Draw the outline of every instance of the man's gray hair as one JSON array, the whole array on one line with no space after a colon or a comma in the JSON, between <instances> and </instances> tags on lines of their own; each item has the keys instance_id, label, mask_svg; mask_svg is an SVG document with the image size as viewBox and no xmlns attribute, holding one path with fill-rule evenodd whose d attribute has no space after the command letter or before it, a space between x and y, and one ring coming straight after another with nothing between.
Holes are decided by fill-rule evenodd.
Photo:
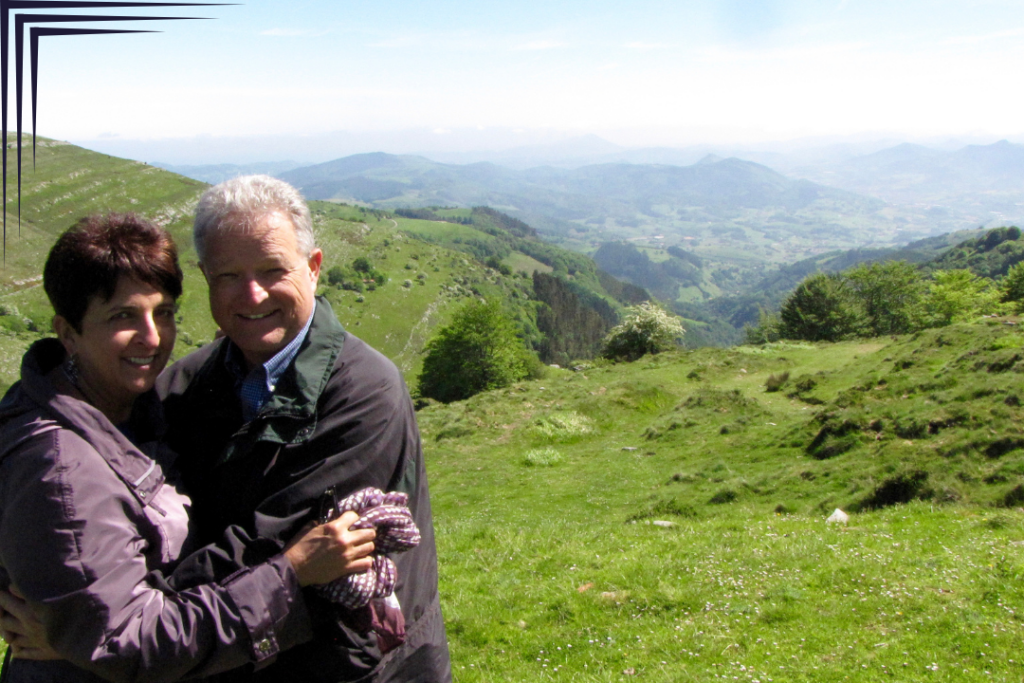
<instances>
[{"instance_id":1,"label":"man's gray hair","mask_svg":"<svg viewBox=\"0 0 1024 683\"><path fill-rule=\"evenodd\" d=\"M205 240L209 234L224 229L252 230L263 217L275 212L281 212L289 217L294 227L298 249L308 257L316 247L310 211L299 191L288 183L266 175L248 175L228 180L208 189L199 200L194 221L193 239L200 263L205 261Z\"/></svg>"}]
</instances>

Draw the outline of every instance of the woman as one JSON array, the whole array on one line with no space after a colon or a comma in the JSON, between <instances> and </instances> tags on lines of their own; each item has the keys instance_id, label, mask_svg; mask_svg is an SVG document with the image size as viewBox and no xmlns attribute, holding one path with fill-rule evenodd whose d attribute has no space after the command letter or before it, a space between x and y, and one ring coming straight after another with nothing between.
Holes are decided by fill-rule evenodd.
<instances>
[{"instance_id":1,"label":"woman","mask_svg":"<svg viewBox=\"0 0 1024 683\"><path fill-rule=\"evenodd\" d=\"M310 628L298 587L369 569L373 530L348 531L354 512L299 536L281 555L227 579L222 585L204 585L177 593L161 582L161 572L190 550L187 497L171 481L173 455L161 446L160 408L151 387L169 359L175 336L175 301L181 292L182 275L173 243L164 231L133 215L86 218L61 236L49 254L44 271L44 287L55 311L54 326L58 338L37 341L24 356L21 379L0 402L0 587L19 591L40 610L48 643L61 660L29 661L16 658L3 668L6 681L170 680L212 673L263 660L308 638Z\"/></svg>"}]
</instances>

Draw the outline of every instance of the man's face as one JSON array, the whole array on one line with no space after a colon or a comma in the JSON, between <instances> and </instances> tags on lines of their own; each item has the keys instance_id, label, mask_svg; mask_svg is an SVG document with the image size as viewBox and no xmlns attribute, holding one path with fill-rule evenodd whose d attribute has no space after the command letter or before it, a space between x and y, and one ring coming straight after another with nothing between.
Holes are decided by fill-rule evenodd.
<instances>
[{"instance_id":1,"label":"man's face","mask_svg":"<svg viewBox=\"0 0 1024 683\"><path fill-rule=\"evenodd\" d=\"M206 255L202 268L208 282L211 312L221 329L240 349L250 365L262 364L271 358L299 334L313 310L315 292L322 260L322 252L316 248L308 257L299 251L292 221L285 213L275 211L262 217L253 230L223 229L208 235L205 244Z\"/></svg>"}]
</instances>

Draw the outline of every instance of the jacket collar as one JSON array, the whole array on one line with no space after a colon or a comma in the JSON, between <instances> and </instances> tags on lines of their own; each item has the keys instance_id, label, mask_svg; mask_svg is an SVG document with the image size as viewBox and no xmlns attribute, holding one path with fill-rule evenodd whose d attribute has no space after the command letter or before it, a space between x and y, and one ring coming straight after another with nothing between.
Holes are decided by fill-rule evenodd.
<instances>
[{"instance_id":1,"label":"jacket collar","mask_svg":"<svg viewBox=\"0 0 1024 683\"><path fill-rule=\"evenodd\" d=\"M246 436L254 440L282 444L300 443L311 436L317 424L317 403L327 384L336 361L342 350L345 332L326 299L317 296L317 303L309 331L296 356L280 377L273 394L254 419L241 427L236 436ZM193 381L194 385L219 387L218 391L206 392L207 401L224 403L224 391L231 391L232 404L237 403L237 392L232 375L227 366L230 341L225 339L206 362ZM228 461L244 450L234 438L222 454L221 462Z\"/></svg>"}]
</instances>

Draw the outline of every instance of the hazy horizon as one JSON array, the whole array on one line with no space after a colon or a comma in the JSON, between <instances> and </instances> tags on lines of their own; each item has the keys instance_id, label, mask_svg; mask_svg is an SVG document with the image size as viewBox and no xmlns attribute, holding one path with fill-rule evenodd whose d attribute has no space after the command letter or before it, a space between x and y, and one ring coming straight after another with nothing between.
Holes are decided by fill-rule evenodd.
<instances>
[{"instance_id":1,"label":"hazy horizon","mask_svg":"<svg viewBox=\"0 0 1024 683\"><path fill-rule=\"evenodd\" d=\"M1024 140L1024 123L1017 114L1024 95L1015 85L1024 62L1024 3L990 0L968 4L951 0L906 1L702 0L684 3L638 0L628 6L608 0L482 4L465 0L439 0L429 3L296 0L285 7L270 0L251 0L241 6L163 9L160 14L214 17L211 21L161 22L161 33L43 40L40 51L39 133L101 149L134 140L189 146L194 140L221 141L231 138L295 140L348 137L348 151L463 153L548 144L592 134L621 147L760 146L814 140L969 141ZM263 153L249 161L287 158Z\"/></svg>"},{"instance_id":2,"label":"hazy horizon","mask_svg":"<svg viewBox=\"0 0 1024 683\"><path fill-rule=\"evenodd\" d=\"M422 128L380 132L337 131L311 135L277 135L223 136L207 135L173 138L137 139L109 136L93 139L67 139L72 143L92 150L147 162L181 165L245 164L290 161L304 165L317 164L351 155L380 152L398 155L420 155L445 163L472 163L483 160L499 163L520 158L581 159L615 153L653 149L672 150L693 156L692 164L705 154L759 153L798 154L824 150L844 149L853 154L865 154L906 143L950 151L969 145L988 145L1004 139L1014 143L1024 143L1024 136L965 135L910 138L890 133L825 136L743 142L700 142L688 144L627 144L598 134L548 130L476 129L435 131Z\"/></svg>"}]
</instances>

